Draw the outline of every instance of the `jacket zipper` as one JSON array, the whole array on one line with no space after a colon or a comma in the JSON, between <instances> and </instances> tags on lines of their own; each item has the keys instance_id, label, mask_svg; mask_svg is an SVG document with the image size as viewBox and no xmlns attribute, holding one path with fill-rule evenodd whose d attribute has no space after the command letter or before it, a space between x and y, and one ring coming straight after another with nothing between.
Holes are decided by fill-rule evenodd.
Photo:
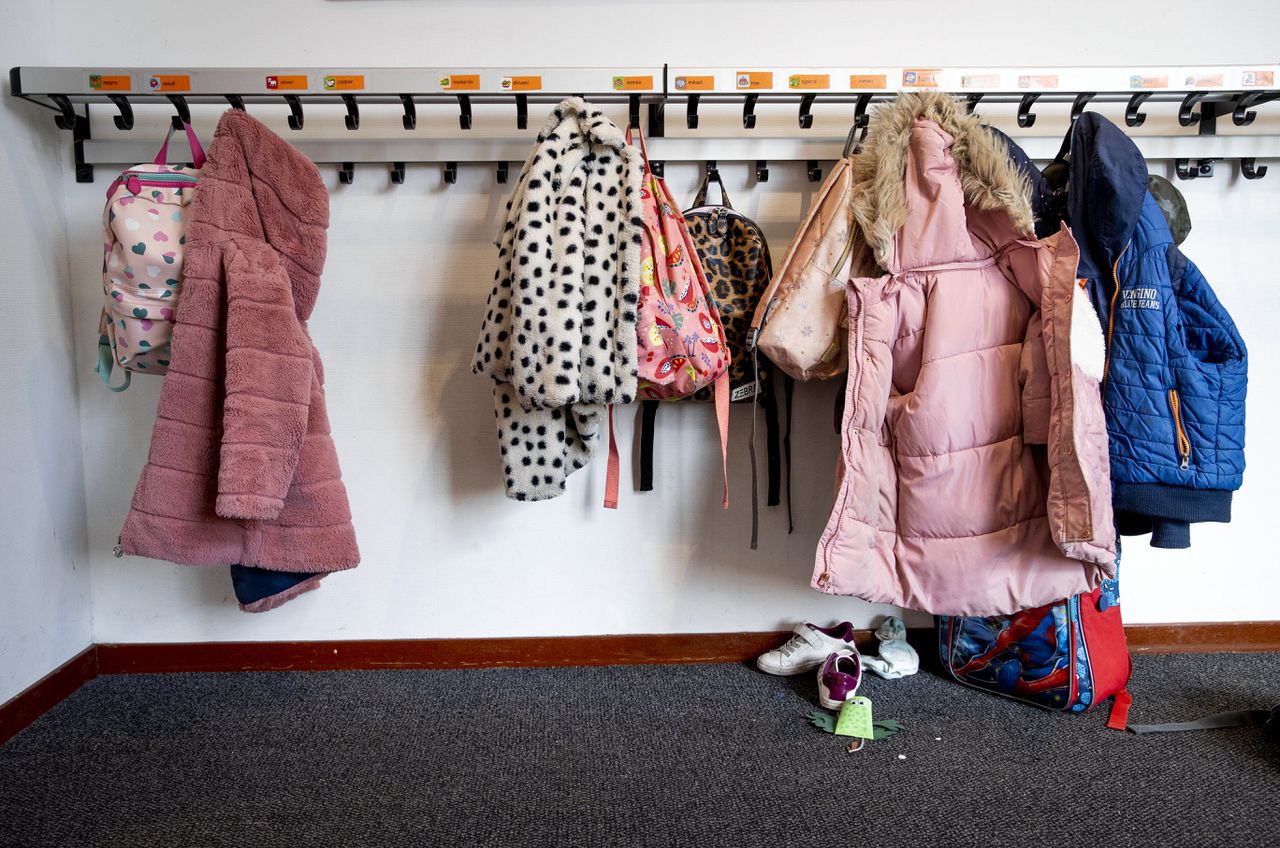
<instances>
[{"instance_id":1,"label":"jacket zipper","mask_svg":"<svg viewBox=\"0 0 1280 848\"><path fill-rule=\"evenodd\" d=\"M1108 325L1103 380L1105 397L1105 385L1109 372L1109 365L1112 348L1112 342L1116 304L1120 289L1120 282L1118 276L1118 267L1119 263L1129 248L1131 243L1127 243L1115 260L1112 267L1114 288L1109 307Z\"/></svg>"},{"instance_id":2,"label":"jacket zipper","mask_svg":"<svg viewBox=\"0 0 1280 848\"><path fill-rule=\"evenodd\" d=\"M1170 389L1168 393L1176 429L1177 447L1180 459L1180 467L1183 471L1188 469L1191 455L1191 446L1182 422L1180 399L1176 389Z\"/></svg>"},{"instance_id":3,"label":"jacket zipper","mask_svg":"<svg viewBox=\"0 0 1280 848\"><path fill-rule=\"evenodd\" d=\"M853 349L849 351L848 362L847 379L851 385L852 394L848 398L846 404L846 414L851 417L857 414L863 367L863 335L865 328L866 293L855 289L854 294L857 301L857 315L850 315L850 322L855 328ZM823 571L816 582L824 592L831 581L831 574L829 557L830 539L824 539L823 550ZM848 486L841 486L846 493L839 506L839 513L842 517L848 502ZM842 420L841 425L842 438L841 463L846 462L842 441L850 435Z\"/></svg>"}]
</instances>

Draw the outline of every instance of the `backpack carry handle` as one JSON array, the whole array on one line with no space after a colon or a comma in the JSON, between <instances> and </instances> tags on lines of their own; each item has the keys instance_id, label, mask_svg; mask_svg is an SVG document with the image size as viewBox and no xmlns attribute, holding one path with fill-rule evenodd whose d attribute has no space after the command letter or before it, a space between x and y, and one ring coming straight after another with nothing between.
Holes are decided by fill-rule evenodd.
<instances>
[{"instance_id":1,"label":"backpack carry handle","mask_svg":"<svg viewBox=\"0 0 1280 848\"><path fill-rule=\"evenodd\" d=\"M707 204L707 195L710 182L713 176L721 195L720 205L730 209L733 208L726 191L718 168L709 168L695 196L693 203L693 207L700 207Z\"/></svg>"},{"instance_id":2,"label":"backpack carry handle","mask_svg":"<svg viewBox=\"0 0 1280 848\"><path fill-rule=\"evenodd\" d=\"M206 157L203 148L198 139L192 126L189 122L184 122L183 125L192 155L193 166L198 169L203 168L206 161ZM175 128L171 124L169 128L164 141L154 161L155 165L168 165L168 147Z\"/></svg>"}]
</instances>

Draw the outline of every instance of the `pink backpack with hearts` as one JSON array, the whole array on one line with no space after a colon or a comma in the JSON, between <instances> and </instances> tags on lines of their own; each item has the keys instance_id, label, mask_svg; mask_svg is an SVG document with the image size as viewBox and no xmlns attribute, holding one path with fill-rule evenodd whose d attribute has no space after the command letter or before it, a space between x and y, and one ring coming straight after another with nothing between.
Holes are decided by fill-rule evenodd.
<instances>
[{"instance_id":1,"label":"pink backpack with hearts","mask_svg":"<svg viewBox=\"0 0 1280 848\"><path fill-rule=\"evenodd\" d=\"M641 247L641 285L637 321L638 346L637 367L639 396L651 400L673 400L692 394L705 386L713 386L725 475L724 504L727 508L727 433L730 401L729 352L724 329L685 220L664 181L652 174L642 134L636 129L645 165L640 200L643 223Z\"/></svg>"},{"instance_id":2,"label":"pink backpack with hearts","mask_svg":"<svg viewBox=\"0 0 1280 848\"><path fill-rule=\"evenodd\" d=\"M188 213L206 156L190 124L184 124L195 167L167 165L168 145L173 132L172 126L153 164L139 164L121 173L108 189L104 213L103 308L100 319L97 372L105 385L114 391L127 389L133 372L163 374L168 370L173 321L181 286ZM111 386L111 372L116 365L125 372L122 384Z\"/></svg>"}]
</instances>

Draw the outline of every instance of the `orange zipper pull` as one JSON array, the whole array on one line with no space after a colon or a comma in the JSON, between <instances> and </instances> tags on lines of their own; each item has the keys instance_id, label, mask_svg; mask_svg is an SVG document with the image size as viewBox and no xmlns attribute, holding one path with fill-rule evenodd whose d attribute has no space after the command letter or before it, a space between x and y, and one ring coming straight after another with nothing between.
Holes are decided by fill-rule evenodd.
<instances>
[{"instance_id":1,"label":"orange zipper pull","mask_svg":"<svg viewBox=\"0 0 1280 848\"><path fill-rule=\"evenodd\" d=\"M1180 467L1183 471L1188 469L1191 452L1191 447L1182 422L1179 397L1176 389L1169 389L1170 402L1174 417L1177 436L1177 445L1180 457Z\"/></svg>"}]
</instances>

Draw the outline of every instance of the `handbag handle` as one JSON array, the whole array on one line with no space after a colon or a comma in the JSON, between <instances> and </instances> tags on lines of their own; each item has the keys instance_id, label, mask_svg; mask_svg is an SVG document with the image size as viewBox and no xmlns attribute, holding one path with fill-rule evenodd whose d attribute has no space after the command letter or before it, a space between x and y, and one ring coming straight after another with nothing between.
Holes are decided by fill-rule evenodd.
<instances>
[{"instance_id":1,"label":"handbag handle","mask_svg":"<svg viewBox=\"0 0 1280 848\"><path fill-rule=\"evenodd\" d=\"M206 158L203 148L198 139L192 126L189 122L182 122L191 151L193 164L196 169L204 168ZM154 164L161 165L168 165L168 147L175 128L171 123L163 144L154 160Z\"/></svg>"}]
</instances>

